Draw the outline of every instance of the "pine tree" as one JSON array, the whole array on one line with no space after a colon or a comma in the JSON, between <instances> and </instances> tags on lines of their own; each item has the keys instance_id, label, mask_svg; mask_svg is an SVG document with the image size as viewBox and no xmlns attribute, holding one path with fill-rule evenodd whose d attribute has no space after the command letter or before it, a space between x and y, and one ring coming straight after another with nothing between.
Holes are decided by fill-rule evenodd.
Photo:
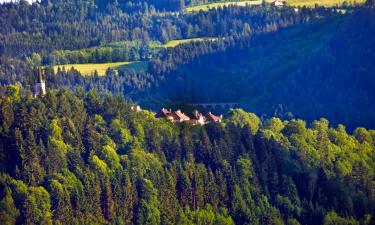
<instances>
[{"instance_id":1,"label":"pine tree","mask_svg":"<svg viewBox=\"0 0 375 225\"><path fill-rule=\"evenodd\" d=\"M147 179L139 179L138 181L139 199L139 203L137 211L137 221L136 219L137 224L153 225L157 225L160 224L160 213L159 209L160 203L157 196L158 194L151 181Z\"/></svg>"},{"instance_id":2,"label":"pine tree","mask_svg":"<svg viewBox=\"0 0 375 225\"><path fill-rule=\"evenodd\" d=\"M8 188L6 188L5 191L5 195L0 202L0 224L7 225L12 225L16 224L17 220L20 215L20 213L18 209L16 208L11 192L12 191Z\"/></svg>"}]
</instances>

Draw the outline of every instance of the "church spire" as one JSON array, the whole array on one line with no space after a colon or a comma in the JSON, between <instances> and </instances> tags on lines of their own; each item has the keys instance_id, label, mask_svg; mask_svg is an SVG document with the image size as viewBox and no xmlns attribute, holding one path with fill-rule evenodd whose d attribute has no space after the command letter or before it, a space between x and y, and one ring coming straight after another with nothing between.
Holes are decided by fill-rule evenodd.
<instances>
[{"instance_id":1,"label":"church spire","mask_svg":"<svg viewBox=\"0 0 375 225\"><path fill-rule=\"evenodd\" d=\"M36 82L35 89L35 96L42 96L46 94L46 90L45 81L43 79L44 70L39 67L38 67L37 71L38 81Z\"/></svg>"}]
</instances>

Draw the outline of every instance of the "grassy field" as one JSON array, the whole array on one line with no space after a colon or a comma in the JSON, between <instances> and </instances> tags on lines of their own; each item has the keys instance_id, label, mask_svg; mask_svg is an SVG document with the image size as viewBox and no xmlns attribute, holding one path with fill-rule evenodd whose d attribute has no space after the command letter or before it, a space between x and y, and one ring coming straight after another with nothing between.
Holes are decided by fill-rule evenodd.
<instances>
[{"instance_id":1,"label":"grassy field","mask_svg":"<svg viewBox=\"0 0 375 225\"><path fill-rule=\"evenodd\" d=\"M222 2L212 3L201 5L189 7L188 6L185 10L188 12L198 11L202 10L205 11L210 9L211 8L221 7L233 5L241 6L252 5L257 5L261 3L261 1L259 0L249 1L248 0L244 1L231 2L231 1L226 2Z\"/></svg>"},{"instance_id":2,"label":"grassy field","mask_svg":"<svg viewBox=\"0 0 375 225\"><path fill-rule=\"evenodd\" d=\"M341 5L346 1L342 0L287 0L287 2L289 5L296 6L301 6L314 7L316 3L317 4L321 6L330 7L338 5L340 6ZM361 4L365 2L365 0L356 0L357 5L358 4ZM347 2L349 2L348 0Z\"/></svg>"},{"instance_id":3,"label":"grassy field","mask_svg":"<svg viewBox=\"0 0 375 225\"><path fill-rule=\"evenodd\" d=\"M95 64L91 63L85 64L72 64L58 65L54 66L55 73L58 68L65 68L65 70L70 70L72 67L80 72L82 75L87 76L93 75L96 70L99 76L104 76L107 69L111 68L116 71L120 70L124 70L136 72L141 71L146 71L148 67L148 61L135 61L131 62L123 62L109 63ZM181 44L197 41L214 41L219 38L191 38L193 39L172 40L164 44L154 42L150 44L150 48L172 48L177 46ZM121 42L116 43L112 43L112 45L121 46Z\"/></svg>"},{"instance_id":4,"label":"grassy field","mask_svg":"<svg viewBox=\"0 0 375 225\"><path fill-rule=\"evenodd\" d=\"M107 69L111 68L112 69L117 71L118 69L133 71L138 71L147 69L147 62L136 61L134 62L118 62L114 63L92 64L70 64L60 65L54 66L54 70L57 71L58 67L62 68L63 67L67 70L71 69L72 67L80 72L81 74L86 76L93 75L95 71L97 71L99 76L104 76Z\"/></svg>"},{"instance_id":5,"label":"grassy field","mask_svg":"<svg viewBox=\"0 0 375 225\"><path fill-rule=\"evenodd\" d=\"M223 2L213 3L201 5L196 6L188 7L184 10L187 12L199 11L201 10L206 11L213 8L227 6L234 5L238 6L255 5L261 4L262 0L256 0L250 1L246 0L244 1L233 1ZM328 7L337 5L341 5L346 0L286 0L287 4L291 5L292 6L301 6L314 7L316 3L317 4L319 5ZM357 3L360 4L365 2L365 0L358 0ZM268 2L272 2L272 0L265 0Z\"/></svg>"},{"instance_id":6,"label":"grassy field","mask_svg":"<svg viewBox=\"0 0 375 225\"><path fill-rule=\"evenodd\" d=\"M192 42L207 41L215 41L219 38L194 38L190 39L176 40L172 40L158 47L171 48L175 47L181 44Z\"/></svg>"}]
</instances>

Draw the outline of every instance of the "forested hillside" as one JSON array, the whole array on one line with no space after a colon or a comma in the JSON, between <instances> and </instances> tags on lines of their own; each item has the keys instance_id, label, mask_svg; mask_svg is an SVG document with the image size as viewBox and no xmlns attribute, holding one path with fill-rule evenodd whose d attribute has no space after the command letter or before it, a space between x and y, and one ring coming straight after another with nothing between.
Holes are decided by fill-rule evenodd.
<instances>
[{"instance_id":1,"label":"forested hillside","mask_svg":"<svg viewBox=\"0 0 375 225\"><path fill-rule=\"evenodd\" d=\"M290 112L297 117L305 118L310 121L320 117L326 117L335 124L342 122L350 127L361 126L375 127L375 106L372 102L375 98L375 72L374 68L375 60L375 26L375 15L373 10L363 9L349 15L342 15L301 25L288 27L277 32L258 35L250 39L240 38L231 46L224 49L218 49L214 43L197 43L170 50L161 61L155 59L150 66L155 73L162 74L164 85L152 90L157 93L161 93L176 101L199 102L241 102L246 109L268 117L275 115L284 116Z\"/></svg>"},{"instance_id":2,"label":"forested hillside","mask_svg":"<svg viewBox=\"0 0 375 225\"><path fill-rule=\"evenodd\" d=\"M183 8L217 1L205 0L43 0L29 5L26 1L0 4L0 224L152 224L175 225L200 224L209 225L256 224L375 225L375 9L373 0L368 0L365 5L347 3L329 8L276 6L266 2L252 6L229 6L189 12ZM195 103L210 103L237 102L243 108L226 111L222 122L198 126L156 119L153 112L163 107L189 107ZM35 86L40 78L46 81L47 93L35 97ZM89 71L95 66L109 69L104 73L81 74L80 67ZM138 62L142 69L131 69L115 65L129 65ZM139 112L131 109L136 103L147 109Z\"/></svg>"},{"instance_id":3,"label":"forested hillside","mask_svg":"<svg viewBox=\"0 0 375 225\"><path fill-rule=\"evenodd\" d=\"M357 125L375 129L374 88L374 32L374 13L369 0L366 7L347 7L346 15L330 8L296 9L290 7L276 8L266 4L250 7L230 7L218 8L203 12L174 14L140 4L91 2L87 1L42 1L42 3L30 5L26 3L0 5L0 19L4 25L0 29L0 63L0 83L11 84L18 82L32 90L35 80L33 66L82 63L101 63L139 61L150 62L148 71L109 70L106 77L82 77L78 71L63 67L56 71L49 70L46 78L49 87L53 88L82 86L86 90L94 88L101 92L120 94L139 102L145 107L155 109L178 102L240 102L241 107L267 118L275 115L284 118L302 118L310 122L321 117L328 118L334 126L342 122L352 131ZM196 38L216 37L215 41L193 42L166 49L160 46L170 40Z\"/></svg>"},{"instance_id":4,"label":"forested hillside","mask_svg":"<svg viewBox=\"0 0 375 225\"><path fill-rule=\"evenodd\" d=\"M66 90L50 91L43 97L33 98L17 86L6 86L1 88L0 113L0 224L176 224L373 224L375 205L374 161L375 131L357 127L352 135L347 133L343 125L331 129L326 119L315 121L310 125L301 120L282 121L276 117L262 122L256 115L239 110L230 111L223 123L207 125L203 127L192 127L186 124L175 124L155 118L149 111L135 112L130 109L131 104L122 98L109 95L99 95L96 91L84 92L81 88L74 92Z\"/></svg>"}]
</instances>

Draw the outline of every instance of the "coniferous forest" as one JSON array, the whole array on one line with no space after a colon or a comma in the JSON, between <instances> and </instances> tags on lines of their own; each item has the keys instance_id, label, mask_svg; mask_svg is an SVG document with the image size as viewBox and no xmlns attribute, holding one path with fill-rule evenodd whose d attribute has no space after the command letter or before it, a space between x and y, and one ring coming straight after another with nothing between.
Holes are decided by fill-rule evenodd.
<instances>
[{"instance_id":1,"label":"coniferous forest","mask_svg":"<svg viewBox=\"0 0 375 225\"><path fill-rule=\"evenodd\" d=\"M34 3L21 0L9 3L0 3L0 224L90 224L215 225L254 224L375 225L375 2L371 0L364 3L346 2L332 6L317 5L313 7L288 5L276 6L269 1L243 6L227 6L189 12L188 7L223 1L193 0L44 0ZM224 115L221 122L195 126L187 122L177 123L154 117L161 107L180 108L187 114L195 109ZM141 63L143 68L109 67L103 76L96 71L89 75L79 70L77 65L97 65L122 62ZM236 103L236 108L199 108L195 103L221 103ZM46 81L46 92L42 91L41 80ZM133 110L138 104L145 110Z\"/></svg>"}]
</instances>

